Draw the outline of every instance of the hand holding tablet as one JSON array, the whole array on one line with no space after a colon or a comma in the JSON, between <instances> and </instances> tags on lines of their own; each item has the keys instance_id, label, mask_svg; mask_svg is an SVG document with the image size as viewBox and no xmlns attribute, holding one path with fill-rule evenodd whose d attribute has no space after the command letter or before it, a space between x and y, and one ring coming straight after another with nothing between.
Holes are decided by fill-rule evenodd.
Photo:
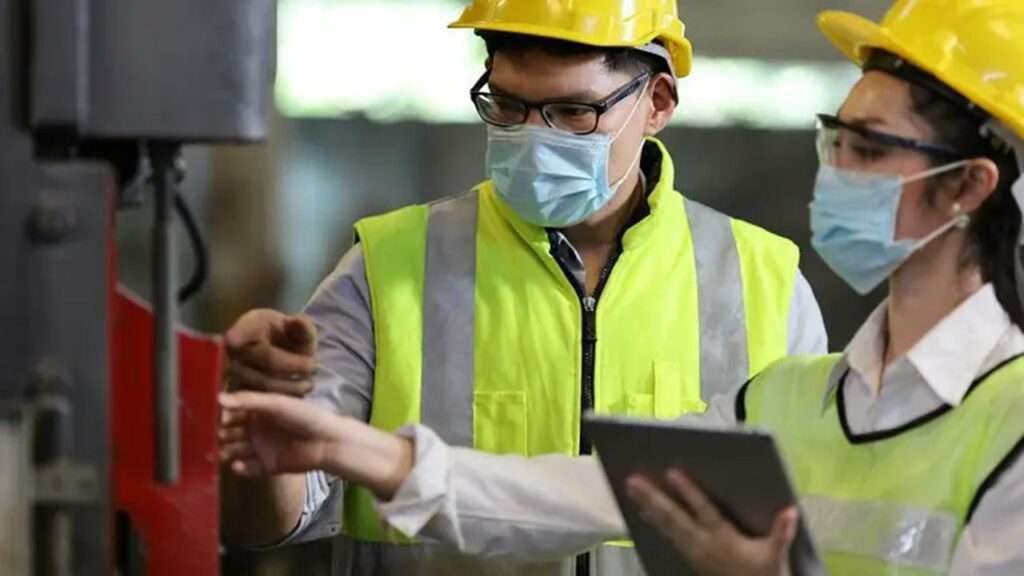
<instances>
[{"instance_id":1,"label":"hand holding tablet","mask_svg":"<svg viewBox=\"0 0 1024 576\"><path fill-rule=\"evenodd\" d=\"M656 528L645 520L626 489L627 479L636 474L647 479L633 493L642 497L667 498L669 494L678 496L673 502L642 500L663 510L677 506L688 511L696 523L705 522L709 527L713 519L716 538L736 530L736 539L769 537L781 512L796 505L796 496L788 480L782 460L770 435L749 430L713 430L696 428L679 423L642 420L619 417L587 416L583 425L593 441L646 570L649 576L702 574L686 562L677 545ZM797 576L825 574L804 523L799 521L789 552L791 572ZM730 562L742 563L744 552L755 558L759 551L746 546L733 555L721 558L721 568ZM684 477L666 475L672 469L685 471Z\"/></svg>"}]
</instances>

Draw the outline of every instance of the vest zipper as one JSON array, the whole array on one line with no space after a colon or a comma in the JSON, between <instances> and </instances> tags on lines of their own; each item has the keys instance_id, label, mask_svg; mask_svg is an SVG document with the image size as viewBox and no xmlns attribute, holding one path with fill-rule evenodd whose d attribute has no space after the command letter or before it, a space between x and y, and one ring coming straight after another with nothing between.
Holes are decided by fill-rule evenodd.
<instances>
[{"instance_id":1,"label":"vest zipper","mask_svg":"<svg viewBox=\"0 0 1024 576\"><path fill-rule=\"evenodd\" d=\"M599 301L612 270L620 255L620 250L615 250L602 270L593 297L585 297L581 298L582 312L582 362L581 413L594 409L595 394L594 390L597 334L597 321L596 314ZM583 433L581 425L580 438L580 454L590 454L592 449L589 441Z\"/></svg>"},{"instance_id":2,"label":"vest zipper","mask_svg":"<svg viewBox=\"0 0 1024 576\"><path fill-rule=\"evenodd\" d=\"M582 330L581 415L594 407L595 394L594 390L597 334L596 317L597 306L601 295L621 252L621 247L618 247L610 256L602 271L593 296L586 296L584 292L572 282L580 298L582 311ZM590 553L584 553L576 557L575 576L590 576ZM579 454L588 454L592 453L590 442L584 433L581 421L579 441Z\"/></svg>"},{"instance_id":3,"label":"vest zipper","mask_svg":"<svg viewBox=\"0 0 1024 576\"><path fill-rule=\"evenodd\" d=\"M579 287L571 272L559 257L554 258L580 300L582 312L582 329L581 418L579 434L579 451L581 455L593 453L590 442L583 432L582 421L582 414L594 408L595 394L594 390L597 334L596 315L598 302L613 269L622 253L622 237L627 229L640 220L635 219L620 232L619 239L602 270L593 297L585 295L585 286ZM590 576L590 553L586 552L577 556L575 560L575 576Z\"/></svg>"}]
</instances>

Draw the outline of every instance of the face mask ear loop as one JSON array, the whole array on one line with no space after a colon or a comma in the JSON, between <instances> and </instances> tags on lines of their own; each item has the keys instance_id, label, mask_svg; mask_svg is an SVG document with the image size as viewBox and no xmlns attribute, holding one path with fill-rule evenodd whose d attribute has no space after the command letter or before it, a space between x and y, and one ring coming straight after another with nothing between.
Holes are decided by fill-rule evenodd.
<instances>
[{"instance_id":1,"label":"face mask ear loop","mask_svg":"<svg viewBox=\"0 0 1024 576\"><path fill-rule=\"evenodd\" d=\"M641 89L638 93L639 94L626 120L611 139L610 142L613 143L620 137L622 133L632 120L636 113L650 83L650 79L648 78Z\"/></svg>"},{"instance_id":2,"label":"face mask ear loop","mask_svg":"<svg viewBox=\"0 0 1024 576\"><path fill-rule=\"evenodd\" d=\"M911 183L929 178L964 167L969 164L969 160L964 159L930 169L919 173L909 177L901 178L901 183L905 185Z\"/></svg>"},{"instance_id":3,"label":"face mask ear loop","mask_svg":"<svg viewBox=\"0 0 1024 576\"><path fill-rule=\"evenodd\" d=\"M642 155L643 149L643 143L642 143L635 156L633 160L622 177L621 177L614 183L610 187L613 192L617 192L628 175L636 165L640 159Z\"/></svg>"},{"instance_id":4,"label":"face mask ear loop","mask_svg":"<svg viewBox=\"0 0 1024 576\"><path fill-rule=\"evenodd\" d=\"M965 229L970 223L970 216L967 214L961 214L948 222L923 238L914 243L913 249L914 253L953 228Z\"/></svg>"},{"instance_id":5,"label":"face mask ear loop","mask_svg":"<svg viewBox=\"0 0 1024 576\"><path fill-rule=\"evenodd\" d=\"M619 129L609 143L609 156L611 152L611 145L620 137L622 133L632 120L637 110L650 83L650 78L644 84L639 93L640 95L637 99L626 121ZM625 172L620 178L610 185L611 190L616 193L628 175L640 160L644 146L642 142L634 158Z\"/></svg>"},{"instance_id":6,"label":"face mask ear loop","mask_svg":"<svg viewBox=\"0 0 1024 576\"><path fill-rule=\"evenodd\" d=\"M914 243L912 248L912 252L916 252L953 228L965 229L970 224L970 216L967 214L960 214L952 219L942 226ZM901 179L902 184L906 184L933 177L937 175L956 170L969 164L969 160L965 159L934 168L920 173L910 177Z\"/></svg>"}]
</instances>

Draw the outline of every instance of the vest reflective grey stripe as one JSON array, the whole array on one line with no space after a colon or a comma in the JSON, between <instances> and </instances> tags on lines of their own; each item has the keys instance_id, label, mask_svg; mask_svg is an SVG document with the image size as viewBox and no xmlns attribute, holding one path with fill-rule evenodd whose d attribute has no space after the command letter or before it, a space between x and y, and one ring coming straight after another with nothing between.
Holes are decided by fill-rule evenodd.
<instances>
[{"instance_id":1,"label":"vest reflective grey stripe","mask_svg":"<svg viewBox=\"0 0 1024 576\"><path fill-rule=\"evenodd\" d=\"M593 576L640 576L645 574L639 556L633 547L606 545L593 550L591 554L591 572Z\"/></svg>"},{"instance_id":2,"label":"vest reflective grey stripe","mask_svg":"<svg viewBox=\"0 0 1024 576\"><path fill-rule=\"evenodd\" d=\"M801 498L801 505L820 552L839 552L869 557L891 565L905 566L945 573L950 563L958 533L958 521L953 515L945 512L905 506L887 502L844 501L818 495L808 495Z\"/></svg>"},{"instance_id":3,"label":"vest reflective grey stripe","mask_svg":"<svg viewBox=\"0 0 1024 576\"><path fill-rule=\"evenodd\" d=\"M478 193L472 193L433 204L430 208L426 254L424 289L421 422L435 429L447 443L458 446L473 446L473 403L476 237L478 209ZM749 376L742 280L738 253L729 218L697 202L684 200L695 254L699 300L701 396L706 401L717 394L727 392Z\"/></svg>"},{"instance_id":4,"label":"vest reflective grey stripe","mask_svg":"<svg viewBox=\"0 0 1024 576\"><path fill-rule=\"evenodd\" d=\"M438 202L430 206L425 262L423 320L423 344L421 396L421 422L433 428L446 443L456 446L473 447L473 429L476 238L479 193L475 192Z\"/></svg>"},{"instance_id":5,"label":"vest reflective grey stripe","mask_svg":"<svg viewBox=\"0 0 1024 576\"><path fill-rule=\"evenodd\" d=\"M729 217L687 198L685 204L696 262L699 307L701 396L704 401L710 400L713 396L731 391L735 386L749 378L749 363L742 279L739 256Z\"/></svg>"}]
</instances>

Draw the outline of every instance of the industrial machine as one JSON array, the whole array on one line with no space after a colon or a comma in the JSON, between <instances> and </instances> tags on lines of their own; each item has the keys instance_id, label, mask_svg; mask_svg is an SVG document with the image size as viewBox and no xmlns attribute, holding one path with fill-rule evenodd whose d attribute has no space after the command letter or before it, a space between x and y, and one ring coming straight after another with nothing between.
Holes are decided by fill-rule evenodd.
<instances>
[{"instance_id":1,"label":"industrial machine","mask_svg":"<svg viewBox=\"0 0 1024 576\"><path fill-rule=\"evenodd\" d=\"M218 566L217 394L222 353L217 339L177 330L177 304L196 290L203 270L185 284L176 277L172 229L179 214L201 254L200 236L176 188L184 173L179 160L181 145L254 142L266 137L274 68L274 0L0 0L0 527L0 570L7 576L132 575L213 576ZM153 194L152 306L116 286L115 211L138 208L142 194Z\"/></svg>"}]
</instances>

